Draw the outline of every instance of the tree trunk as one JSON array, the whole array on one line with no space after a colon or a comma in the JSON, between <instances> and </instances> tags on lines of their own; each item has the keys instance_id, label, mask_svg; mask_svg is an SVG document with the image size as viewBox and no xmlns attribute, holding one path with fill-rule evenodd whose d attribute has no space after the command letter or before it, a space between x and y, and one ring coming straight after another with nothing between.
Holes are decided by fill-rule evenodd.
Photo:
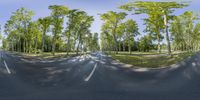
<instances>
[{"instance_id":1,"label":"tree trunk","mask_svg":"<svg viewBox=\"0 0 200 100\"><path fill-rule=\"evenodd\" d=\"M67 54L68 56L71 48L70 37L70 36L68 36L67 49Z\"/></svg>"},{"instance_id":2,"label":"tree trunk","mask_svg":"<svg viewBox=\"0 0 200 100\"><path fill-rule=\"evenodd\" d=\"M19 52L23 51L21 50L22 48L22 45L21 36L19 40L19 46L20 44L19 48Z\"/></svg>"},{"instance_id":3,"label":"tree trunk","mask_svg":"<svg viewBox=\"0 0 200 100\"><path fill-rule=\"evenodd\" d=\"M164 21L166 34L167 46L168 44L167 48L168 46L168 54L171 55L171 47L169 37L168 29L168 25L166 24L168 24L167 17L168 16L164 15Z\"/></svg>"},{"instance_id":4,"label":"tree trunk","mask_svg":"<svg viewBox=\"0 0 200 100\"><path fill-rule=\"evenodd\" d=\"M78 39L78 44L76 50L76 55L78 55L79 51L80 44L82 40L82 38L81 34L79 34Z\"/></svg>"},{"instance_id":5,"label":"tree trunk","mask_svg":"<svg viewBox=\"0 0 200 100\"><path fill-rule=\"evenodd\" d=\"M115 53L118 54L118 45L117 40L115 35L114 35L115 47Z\"/></svg>"},{"instance_id":6,"label":"tree trunk","mask_svg":"<svg viewBox=\"0 0 200 100\"><path fill-rule=\"evenodd\" d=\"M19 52L20 45L20 41L18 39L17 43L18 47L17 45L17 52Z\"/></svg>"},{"instance_id":7,"label":"tree trunk","mask_svg":"<svg viewBox=\"0 0 200 100\"><path fill-rule=\"evenodd\" d=\"M157 36L158 40L158 52L161 53L161 49L160 38L161 37Z\"/></svg>"},{"instance_id":8,"label":"tree trunk","mask_svg":"<svg viewBox=\"0 0 200 100\"><path fill-rule=\"evenodd\" d=\"M129 47L128 45L129 50L129 54L131 54L131 46L130 39L129 37L128 43Z\"/></svg>"},{"instance_id":9,"label":"tree trunk","mask_svg":"<svg viewBox=\"0 0 200 100\"><path fill-rule=\"evenodd\" d=\"M28 41L24 40L24 46L22 47L26 48L24 50L25 53L28 53L29 49L28 46L28 44L29 46Z\"/></svg>"},{"instance_id":10,"label":"tree trunk","mask_svg":"<svg viewBox=\"0 0 200 100\"><path fill-rule=\"evenodd\" d=\"M27 40L27 52L30 53L31 53L31 42L28 42Z\"/></svg>"},{"instance_id":11,"label":"tree trunk","mask_svg":"<svg viewBox=\"0 0 200 100\"><path fill-rule=\"evenodd\" d=\"M42 40L42 52L44 52L45 48L45 33L47 32L43 31Z\"/></svg>"},{"instance_id":12,"label":"tree trunk","mask_svg":"<svg viewBox=\"0 0 200 100\"><path fill-rule=\"evenodd\" d=\"M35 55L37 52L38 40L38 36L36 36L35 45Z\"/></svg>"},{"instance_id":13,"label":"tree trunk","mask_svg":"<svg viewBox=\"0 0 200 100\"><path fill-rule=\"evenodd\" d=\"M26 42L24 38L23 44L22 48L23 46L23 51L21 52L26 52Z\"/></svg>"},{"instance_id":14,"label":"tree trunk","mask_svg":"<svg viewBox=\"0 0 200 100\"><path fill-rule=\"evenodd\" d=\"M115 51L117 55L118 53L118 44L116 40L115 45Z\"/></svg>"},{"instance_id":15,"label":"tree trunk","mask_svg":"<svg viewBox=\"0 0 200 100\"><path fill-rule=\"evenodd\" d=\"M80 43L79 41L76 49L76 55L78 55L79 51L79 47Z\"/></svg>"},{"instance_id":16,"label":"tree trunk","mask_svg":"<svg viewBox=\"0 0 200 100\"><path fill-rule=\"evenodd\" d=\"M125 42L123 42L123 50L125 53Z\"/></svg>"},{"instance_id":17,"label":"tree trunk","mask_svg":"<svg viewBox=\"0 0 200 100\"><path fill-rule=\"evenodd\" d=\"M52 42L52 53L54 57L55 54L55 37L54 35Z\"/></svg>"},{"instance_id":18,"label":"tree trunk","mask_svg":"<svg viewBox=\"0 0 200 100\"><path fill-rule=\"evenodd\" d=\"M11 44L12 52L14 51L14 43L13 39Z\"/></svg>"},{"instance_id":19,"label":"tree trunk","mask_svg":"<svg viewBox=\"0 0 200 100\"><path fill-rule=\"evenodd\" d=\"M119 49L117 50L121 51L121 47L120 43L118 43Z\"/></svg>"}]
</instances>

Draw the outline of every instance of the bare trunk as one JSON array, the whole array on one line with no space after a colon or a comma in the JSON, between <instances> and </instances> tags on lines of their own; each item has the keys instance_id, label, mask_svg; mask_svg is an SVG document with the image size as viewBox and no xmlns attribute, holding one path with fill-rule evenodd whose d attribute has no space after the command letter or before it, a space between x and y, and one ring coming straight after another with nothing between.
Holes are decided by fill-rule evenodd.
<instances>
[{"instance_id":1,"label":"bare trunk","mask_svg":"<svg viewBox=\"0 0 200 100\"><path fill-rule=\"evenodd\" d=\"M70 37L70 36L68 36L67 49L67 54L68 56L71 48Z\"/></svg>"},{"instance_id":2,"label":"bare trunk","mask_svg":"<svg viewBox=\"0 0 200 100\"><path fill-rule=\"evenodd\" d=\"M128 45L129 49L129 54L131 54L131 48L130 37L128 43L129 47Z\"/></svg>"},{"instance_id":3,"label":"bare trunk","mask_svg":"<svg viewBox=\"0 0 200 100\"><path fill-rule=\"evenodd\" d=\"M118 53L118 46L116 45L118 45L116 40L115 45L115 51L117 55Z\"/></svg>"},{"instance_id":4,"label":"bare trunk","mask_svg":"<svg viewBox=\"0 0 200 100\"><path fill-rule=\"evenodd\" d=\"M23 44L22 48L23 46L23 52L26 52L26 42L24 38Z\"/></svg>"},{"instance_id":5,"label":"bare trunk","mask_svg":"<svg viewBox=\"0 0 200 100\"><path fill-rule=\"evenodd\" d=\"M44 52L45 48L45 32L44 30L42 37L42 52Z\"/></svg>"},{"instance_id":6,"label":"bare trunk","mask_svg":"<svg viewBox=\"0 0 200 100\"><path fill-rule=\"evenodd\" d=\"M158 52L161 53L161 49L160 38L161 37L157 36L158 40Z\"/></svg>"},{"instance_id":7,"label":"bare trunk","mask_svg":"<svg viewBox=\"0 0 200 100\"><path fill-rule=\"evenodd\" d=\"M19 52L21 52L22 45L21 41L21 37L19 40Z\"/></svg>"},{"instance_id":8,"label":"bare trunk","mask_svg":"<svg viewBox=\"0 0 200 100\"><path fill-rule=\"evenodd\" d=\"M25 39L24 42L24 46L22 47L26 48L24 50L25 53L28 53L29 49L28 47L28 43Z\"/></svg>"},{"instance_id":9,"label":"bare trunk","mask_svg":"<svg viewBox=\"0 0 200 100\"><path fill-rule=\"evenodd\" d=\"M78 55L79 51L80 42L79 42L76 49L76 55Z\"/></svg>"},{"instance_id":10,"label":"bare trunk","mask_svg":"<svg viewBox=\"0 0 200 100\"><path fill-rule=\"evenodd\" d=\"M117 41L116 36L114 36L115 44L115 53L118 54L118 45Z\"/></svg>"},{"instance_id":11,"label":"bare trunk","mask_svg":"<svg viewBox=\"0 0 200 100\"><path fill-rule=\"evenodd\" d=\"M53 37L52 46L52 53L54 57L55 54L55 36Z\"/></svg>"},{"instance_id":12,"label":"bare trunk","mask_svg":"<svg viewBox=\"0 0 200 100\"><path fill-rule=\"evenodd\" d=\"M168 29L168 25L166 24L168 24L167 17L168 16L164 15L164 21L166 34L167 46L168 44L167 48L168 46L168 54L171 55L171 47L169 37Z\"/></svg>"},{"instance_id":13,"label":"bare trunk","mask_svg":"<svg viewBox=\"0 0 200 100\"><path fill-rule=\"evenodd\" d=\"M13 52L14 50L14 41L12 39L11 48Z\"/></svg>"},{"instance_id":14,"label":"bare trunk","mask_svg":"<svg viewBox=\"0 0 200 100\"><path fill-rule=\"evenodd\" d=\"M20 40L19 39L17 43L18 45L17 50L19 53L20 49L19 51L20 45Z\"/></svg>"},{"instance_id":15,"label":"bare trunk","mask_svg":"<svg viewBox=\"0 0 200 100\"><path fill-rule=\"evenodd\" d=\"M118 43L119 49L117 50L121 51L121 47L120 43Z\"/></svg>"},{"instance_id":16,"label":"bare trunk","mask_svg":"<svg viewBox=\"0 0 200 100\"><path fill-rule=\"evenodd\" d=\"M35 55L37 52L38 41L38 37L37 35L35 42Z\"/></svg>"},{"instance_id":17,"label":"bare trunk","mask_svg":"<svg viewBox=\"0 0 200 100\"><path fill-rule=\"evenodd\" d=\"M27 52L30 53L31 53L31 42L28 42L27 40Z\"/></svg>"},{"instance_id":18,"label":"bare trunk","mask_svg":"<svg viewBox=\"0 0 200 100\"><path fill-rule=\"evenodd\" d=\"M125 42L123 42L123 50L125 53Z\"/></svg>"},{"instance_id":19,"label":"bare trunk","mask_svg":"<svg viewBox=\"0 0 200 100\"><path fill-rule=\"evenodd\" d=\"M81 43L82 40L80 39L82 38L81 34L79 34L78 41L78 43L76 51L76 55L78 55L79 51L79 47Z\"/></svg>"}]
</instances>

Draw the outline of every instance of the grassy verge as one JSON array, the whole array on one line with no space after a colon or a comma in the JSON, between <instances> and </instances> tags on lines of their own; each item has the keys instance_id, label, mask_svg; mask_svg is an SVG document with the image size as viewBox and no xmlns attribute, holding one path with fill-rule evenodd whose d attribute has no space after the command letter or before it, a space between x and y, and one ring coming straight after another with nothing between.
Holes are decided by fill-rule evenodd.
<instances>
[{"instance_id":1,"label":"grassy verge","mask_svg":"<svg viewBox=\"0 0 200 100\"><path fill-rule=\"evenodd\" d=\"M176 63L181 61L194 54L195 53L189 52L184 52L174 53L173 52L172 57L166 55L168 54L161 54L150 52L145 53L147 52L143 53L145 52L138 53L140 52L134 52L130 55L129 55L126 53L121 53L121 52L118 54L111 54L112 58L116 60L119 60L121 62L133 65L138 67L147 68L158 68L168 66Z\"/></svg>"},{"instance_id":2,"label":"grassy verge","mask_svg":"<svg viewBox=\"0 0 200 100\"><path fill-rule=\"evenodd\" d=\"M55 55L51 55L53 54L51 52L37 53L39 54L31 53L26 53L12 52L12 53L21 55L29 57L43 58L47 59L56 58L62 58L76 56L76 53L74 52L70 52L67 56L66 52L56 52ZM83 53L79 53L79 55L85 54Z\"/></svg>"}]
</instances>

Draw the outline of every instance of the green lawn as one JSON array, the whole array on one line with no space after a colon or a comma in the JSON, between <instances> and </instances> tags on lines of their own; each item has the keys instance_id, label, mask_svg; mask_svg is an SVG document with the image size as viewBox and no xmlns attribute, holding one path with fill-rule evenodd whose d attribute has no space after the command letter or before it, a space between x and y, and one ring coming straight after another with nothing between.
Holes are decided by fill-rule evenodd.
<instances>
[{"instance_id":1,"label":"green lawn","mask_svg":"<svg viewBox=\"0 0 200 100\"><path fill-rule=\"evenodd\" d=\"M130 56L129 53L125 52L121 52L118 54L111 54L112 58L119 61L124 63L133 65L138 67L149 68L156 68L168 66L176 63L181 61L185 59L193 54L195 53L189 52L174 53L171 55L173 55L172 57L168 56L166 55L168 54L163 53L159 54L154 52L133 52Z\"/></svg>"},{"instance_id":2,"label":"green lawn","mask_svg":"<svg viewBox=\"0 0 200 100\"><path fill-rule=\"evenodd\" d=\"M46 58L48 59L51 58L62 58L67 57L74 56L77 54L74 52L70 52L68 56L66 52L56 52L55 55L51 55L53 54L51 52L37 53L39 54L31 53L26 53L12 52L13 53L25 56L32 57ZM83 53L79 53L80 55Z\"/></svg>"}]
</instances>

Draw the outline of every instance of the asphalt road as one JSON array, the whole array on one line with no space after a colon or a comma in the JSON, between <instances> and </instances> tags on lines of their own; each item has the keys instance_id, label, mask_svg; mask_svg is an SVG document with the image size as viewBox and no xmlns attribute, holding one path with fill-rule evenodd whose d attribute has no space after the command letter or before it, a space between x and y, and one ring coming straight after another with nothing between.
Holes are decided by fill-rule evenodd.
<instances>
[{"instance_id":1,"label":"asphalt road","mask_svg":"<svg viewBox=\"0 0 200 100\"><path fill-rule=\"evenodd\" d=\"M200 52L190 58L177 65L172 66L172 67L159 70L157 69L153 70L141 69L132 69L126 68L126 65L117 62L106 56L101 53L94 53L90 55L87 55L70 58L57 59L47 60L37 59L25 57L19 55L15 55L5 52L1 51L0 70L0 100L200 100Z\"/></svg>"}]
</instances>

